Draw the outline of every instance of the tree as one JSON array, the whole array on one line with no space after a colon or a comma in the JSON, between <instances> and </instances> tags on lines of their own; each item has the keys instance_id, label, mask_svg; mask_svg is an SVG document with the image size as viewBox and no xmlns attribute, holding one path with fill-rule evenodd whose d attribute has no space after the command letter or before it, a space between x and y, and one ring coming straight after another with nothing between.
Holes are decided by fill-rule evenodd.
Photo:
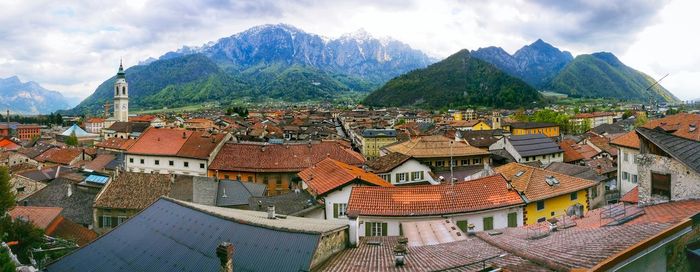
<instances>
[{"instance_id":1,"label":"tree","mask_svg":"<svg viewBox=\"0 0 700 272\"><path fill-rule=\"evenodd\" d=\"M15 205L15 196L13 192L12 193L12 188L10 182L10 178L8 173L8 169L5 167L0 167L0 219Z\"/></svg>"},{"instance_id":2,"label":"tree","mask_svg":"<svg viewBox=\"0 0 700 272\"><path fill-rule=\"evenodd\" d=\"M65 143L66 145L71 146L77 146L78 144L78 140L76 135L75 132L72 132L70 136L66 138Z\"/></svg>"},{"instance_id":3,"label":"tree","mask_svg":"<svg viewBox=\"0 0 700 272\"><path fill-rule=\"evenodd\" d=\"M646 115L647 114L640 113L642 114L637 114L636 119L634 125L636 127L640 127L647 123L648 119Z\"/></svg>"},{"instance_id":4,"label":"tree","mask_svg":"<svg viewBox=\"0 0 700 272\"><path fill-rule=\"evenodd\" d=\"M12 261L7 250L3 248L0 248L0 272L14 272L16 271L16 267Z\"/></svg>"},{"instance_id":5,"label":"tree","mask_svg":"<svg viewBox=\"0 0 700 272\"><path fill-rule=\"evenodd\" d=\"M626 110L623 114L622 117L623 119L627 119L635 114L630 110Z\"/></svg>"}]
</instances>

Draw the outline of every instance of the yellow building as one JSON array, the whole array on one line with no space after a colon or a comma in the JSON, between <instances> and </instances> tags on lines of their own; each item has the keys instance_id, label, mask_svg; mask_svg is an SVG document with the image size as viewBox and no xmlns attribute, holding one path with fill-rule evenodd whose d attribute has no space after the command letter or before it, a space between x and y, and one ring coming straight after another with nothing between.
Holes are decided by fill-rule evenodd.
<instances>
[{"instance_id":1,"label":"yellow building","mask_svg":"<svg viewBox=\"0 0 700 272\"><path fill-rule=\"evenodd\" d=\"M539 134L543 134L549 137L559 137L560 135L559 125L552 123L526 122L518 122L516 123L511 123L509 126L512 135L520 135Z\"/></svg>"},{"instance_id":2,"label":"yellow building","mask_svg":"<svg viewBox=\"0 0 700 272\"><path fill-rule=\"evenodd\" d=\"M397 142L396 130L392 129L365 129L362 133L362 153L365 158L369 159L376 158L380 156L380 148L393 143Z\"/></svg>"},{"instance_id":3,"label":"yellow building","mask_svg":"<svg viewBox=\"0 0 700 272\"><path fill-rule=\"evenodd\" d=\"M593 181L583 179L559 173L517 163L510 163L494 169L496 172L502 174L521 195L526 203L523 212L523 221L525 225L533 224L544 221L553 217L559 217L566 214L567 210L573 209L577 206L582 207L584 212L588 211L590 207L589 194L589 190L596 185Z\"/></svg>"},{"instance_id":4,"label":"yellow building","mask_svg":"<svg viewBox=\"0 0 700 272\"><path fill-rule=\"evenodd\" d=\"M478 121L475 125L472 126L472 130L478 131L481 130L491 130L492 128L486 122L482 121Z\"/></svg>"}]
</instances>

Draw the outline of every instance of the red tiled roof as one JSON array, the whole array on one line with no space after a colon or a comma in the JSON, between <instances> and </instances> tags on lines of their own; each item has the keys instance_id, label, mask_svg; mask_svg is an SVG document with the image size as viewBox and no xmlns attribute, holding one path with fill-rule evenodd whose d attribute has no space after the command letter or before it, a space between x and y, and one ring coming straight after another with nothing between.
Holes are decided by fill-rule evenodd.
<instances>
[{"instance_id":1,"label":"red tiled roof","mask_svg":"<svg viewBox=\"0 0 700 272\"><path fill-rule=\"evenodd\" d=\"M62 216L59 216L58 223L50 230L45 233L50 236L54 236L74 241L80 246L84 246L93 240L97 238L97 233L67 219Z\"/></svg>"},{"instance_id":2,"label":"red tiled roof","mask_svg":"<svg viewBox=\"0 0 700 272\"><path fill-rule=\"evenodd\" d=\"M360 215L375 216L404 216L437 215L471 212L523 204L523 200L516 191L508 189L506 179L499 174L483 178L451 184L406 186L385 188L381 187L353 187L348 206L348 212L354 212Z\"/></svg>"},{"instance_id":3,"label":"red tiled roof","mask_svg":"<svg viewBox=\"0 0 700 272\"><path fill-rule=\"evenodd\" d=\"M86 169L94 170L95 171L100 171L104 169L107 165L115 159L116 159L115 155L109 154L99 154L95 159L86 163L83 167Z\"/></svg>"},{"instance_id":4,"label":"red tiled roof","mask_svg":"<svg viewBox=\"0 0 700 272\"><path fill-rule=\"evenodd\" d=\"M225 134L210 134L202 132L194 132L187 140L177 153L177 156L182 157L203 159L207 159L212 153L220 142L225 138Z\"/></svg>"},{"instance_id":5,"label":"red tiled roof","mask_svg":"<svg viewBox=\"0 0 700 272\"><path fill-rule=\"evenodd\" d=\"M360 168L337 161L330 158L325 159L302 171L298 174L308 187L311 193L317 195L322 195L351 182L358 180L371 185L386 187L391 187L392 185L375 174L370 172L367 172Z\"/></svg>"},{"instance_id":6,"label":"red tiled roof","mask_svg":"<svg viewBox=\"0 0 700 272\"><path fill-rule=\"evenodd\" d=\"M652 129L660 127L668 132L680 137L697 141L700 141L700 116L699 114L679 113L678 114L667 116L663 118L651 120L642 127ZM640 143L639 139L634 130L624 135L613 140L611 144L630 148L639 149Z\"/></svg>"},{"instance_id":7,"label":"red tiled roof","mask_svg":"<svg viewBox=\"0 0 700 272\"><path fill-rule=\"evenodd\" d=\"M210 170L229 171L264 172L298 172L326 158L330 158L348 164L358 166L362 165L365 161L362 155L352 150L339 141L322 141L310 144L290 144L274 145L253 143L225 143L209 167Z\"/></svg>"},{"instance_id":8,"label":"red tiled roof","mask_svg":"<svg viewBox=\"0 0 700 272\"><path fill-rule=\"evenodd\" d=\"M76 158L82 154L82 150L77 148L53 148L46 151L40 155L35 158L36 161L43 162L48 162L60 164L64 165L68 165Z\"/></svg>"},{"instance_id":9,"label":"red tiled roof","mask_svg":"<svg viewBox=\"0 0 700 272\"><path fill-rule=\"evenodd\" d=\"M143 115L139 116L129 117L129 122L150 122L157 118L156 116L152 115Z\"/></svg>"},{"instance_id":10,"label":"red tiled roof","mask_svg":"<svg viewBox=\"0 0 700 272\"><path fill-rule=\"evenodd\" d=\"M628 132L623 135L616 138L611 141L611 144L630 148L639 149L640 143L639 137L637 135L635 131L632 131Z\"/></svg>"},{"instance_id":11,"label":"red tiled roof","mask_svg":"<svg viewBox=\"0 0 700 272\"><path fill-rule=\"evenodd\" d=\"M104 118L92 117L94 118L90 118L85 121L85 123L102 123L106 120Z\"/></svg>"},{"instance_id":12,"label":"red tiled roof","mask_svg":"<svg viewBox=\"0 0 700 272\"><path fill-rule=\"evenodd\" d=\"M615 116L616 114L612 112L595 112L591 113L581 113L574 115L573 119L590 118L607 116Z\"/></svg>"},{"instance_id":13,"label":"red tiled roof","mask_svg":"<svg viewBox=\"0 0 700 272\"><path fill-rule=\"evenodd\" d=\"M161 155L165 155L191 158L206 159L213 152L216 147L224 138L225 134L210 134L203 132L195 132L187 130L164 128L149 128L139 137L133 145L127 149L127 153L132 154Z\"/></svg>"},{"instance_id":14,"label":"red tiled roof","mask_svg":"<svg viewBox=\"0 0 700 272\"><path fill-rule=\"evenodd\" d=\"M620 199L621 202L632 203L638 203L638 186L635 186L634 188L622 196Z\"/></svg>"},{"instance_id":15,"label":"red tiled roof","mask_svg":"<svg viewBox=\"0 0 700 272\"><path fill-rule=\"evenodd\" d=\"M498 173L501 173L506 179L510 180L514 188L523 193L527 198L531 202L558 196L585 189L594 186L595 182L543 169L513 162L493 169ZM557 179L560 183L550 186L546 181L547 176L551 176Z\"/></svg>"},{"instance_id":16,"label":"red tiled roof","mask_svg":"<svg viewBox=\"0 0 700 272\"><path fill-rule=\"evenodd\" d=\"M561 148L564 152L564 162L567 162L565 163L581 160L585 159L584 158L576 149L578 145L576 142L570 139L564 139L566 140L562 140L559 144Z\"/></svg>"},{"instance_id":17,"label":"red tiled roof","mask_svg":"<svg viewBox=\"0 0 700 272\"><path fill-rule=\"evenodd\" d=\"M17 206L8 212L15 221L18 217L22 217L27 219L31 222L37 227L43 230L47 228L60 214L64 208L56 207L49 207L27 206Z\"/></svg>"},{"instance_id":18,"label":"red tiled roof","mask_svg":"<svg viewBox=\"0 0 700 272\"><path fill-rule=\"evenodd\" d=\"M126 150L137 141L134 139L111 138L105 140L101 142L96 143L95 146L100 148L104 148L120 150Z\"/></svg>"},{"instance_id":19,"label":"red tiled roof","mask_svg":"<svg viewBox=\"0 0 700 272\"><path fill-rule=\"evenodd\" d=\"M0 140L0 149L9 150L16 150L20 148L21 146L8 139L4 138L3 138L1 139Z\"/></svg>"}]
</instances>

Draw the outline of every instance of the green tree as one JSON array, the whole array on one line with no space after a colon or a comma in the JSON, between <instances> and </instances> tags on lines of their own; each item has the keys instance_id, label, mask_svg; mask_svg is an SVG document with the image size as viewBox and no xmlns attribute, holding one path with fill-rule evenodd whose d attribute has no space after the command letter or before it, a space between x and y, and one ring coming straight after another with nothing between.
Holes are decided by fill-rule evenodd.
<instances>
[{"instance_id":1,"label":"green tree","mask_svg":"<svg viewBox=\"0 0 700 272\"><path fill-rule=\"evenodd\" d=\"M0 272L14 272L16 271L16 267L12 261L7 250L3 248L0 248Z\"/></svg>"},{"instance_id":2,"label":"green tree","mask_svg":"<svg viewBox=\"0 0 700 272\"><path fill-rule=\"evenodd\" d=\"M65 139L65 144L69 146L77 146L78 144L78 140L76 134L75 136L75 132L72 132L70 136Z\"/></svg>"},{"instance_id":3,"label":"green tree","mask_svg":"<svg viewBox=\"0 0 700 272\"><path fill-rule=\"evenodd\" d=\"M12 193L12 188L10 182L10 178L8 173L8 169L5 167L0 167L0 219L15 205L15 196L13 192Z\"/></svg>"},{"instance_id":4,"label":"green tree","mask_svg":"<svg viewBox=\"0 0 700 272\"><path fill-rule=\"evenodd\" d=\"M637 114L636 119L634 125L636 127L640 127L647 123L648 121L648 117L647 119L646 114Z\"/></svg>"},{"instance_id":5,"label":"green tree","mask_svg":"<svg viewBox=\"0 0 700 272\"><path fill-rule=\"evenodd\" d=\"M626 110L623 114L622 117L623 119L627 119L635 114L630 110Z\"/></svg>"}]
</instances>

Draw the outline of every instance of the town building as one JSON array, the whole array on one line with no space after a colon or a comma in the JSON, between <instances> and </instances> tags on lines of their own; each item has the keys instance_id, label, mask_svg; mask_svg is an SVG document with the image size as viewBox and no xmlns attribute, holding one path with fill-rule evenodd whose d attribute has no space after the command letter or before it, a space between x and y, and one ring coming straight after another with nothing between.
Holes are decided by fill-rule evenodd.
<instances>
[{"instance_id":1,"label":"town building","mask_svg":"<svg viewBox=\"0 0 700 272\"><path fill-rule=\"evenodd\" d=\"M531 122L515 122L509 124L510 132L514 135L524 135L539 134L543 134L551 138L560 137L560 132L559 125L553 123Z\"/></svg>"},{"instance_id":2,"label":"town building","mask_svg":"<svg viewBox=\"0 0 700 272\"><path fill-rule=\"evenodd\" d=\"M396 142L397 140L396 130L392 129L366 129L362 131L360 139L361 144L361 148L363 156L368 159L376 158L380 156L380 148L385 146Z\"/></svg>"},{"instance_id":3,"label":"town building","mask_svg":"<svg viewBox=\"0 0 700 272\"><path fill-rule=\"evenodd\" d=\"M503 150L509 154L513 158L515 162L524 163L534 162L537 161L544 165L554 162L562 162L564 159L564 152L555 141L543 134L528 134L524 135L514 135L502 138L490 146L489 149L492 152Z\"/></svg>"},{"instance_id":4,"label":"town building","mask_svg":"<svg viewBox=\"0 0 700 272\"><path fill-rule=\"evenodd\" d=\"M614 118L618 115L613 112L594 112L592 113L583 113L575 114L569 121L574 125L582 126L584 124L588 125L588 128L594 128L604 124L613 124Z\"/></svg>"},{"instance_id":5,"label":"town building","mask_svg":"<svg viewBox=\"0 0 700 272\"><path fill-rule=\"evenodd\" d=\"M231 134L211 134L206 132L177 129L149 127L125 152L126 170L132 172L191 175L196 176L207 176L207 168L227 141L231 138Z\"/></svg>"},{"instance_id":6,"label":"town building","mask_svg":"<svg viewBox=\"0 0 700 272\"><path fill-rule=\"evenodd\" d=\"M325 141L306 143L290 143L278 144L256 143L240 143L228 142L223 146L209 166L208 176L224 179L232 179L265 184L269 195L276 195L288 192L292 189L300 188L297 173L327 158L333 159L354 166L360 166L366 161L362 155L352 150L347 142L341 141Z\"/></svg>"},{"instance_id":7,"label":"town building","mask_svg":"<svg viewBox=\"0 0 700 272\"><path fill-rule=\"evenodd\" d=\"M102 135L104 139L118 138L125 139L135 139L139 137L144 131L150 127L150 123L142 122L123 122L119 121L117 122L113 122L109 127L102 129Z\"/></svg>"},{"instance_id":8,"label":"town building","mask_svg":"<svg viewBox=\"0 0 700 272\"><path fill-rule=\"evenodd\" d=\"M348 202L351 192L355 188L365 186L370 186L391 187L392 185L375 174L364 170L355 166L349 165L333 159L327 158L300 172L298 175L302 180L301 184L302 189L306 190L318 200L322 200L325 206L323 219L338 218L347 218L347 212Z\"/></svg>"},{"instance_id":9,"label":"town building","mask_svg":"<svg viewBox=\"0 0 700 272\"><path fill-rule=\"evenodd\" d=\"M434 172L449 171L451 167L455 169L474 168L478 170L490 162L489 157L489 152L470 146L465 141L459 141L440 135L432 135L428 136L421 136L383 147L384 154L395 153L399 153L416 159L422 163L431 167ZM453 163L450 163L451 159Z\"/></svg>"},{"instance_id":10,"label":"town building","mask_svg":"<svg viewBox=\"0 0 700 272\"><path fill-rule=\"evenodd\" d=\"M101 135L102 131L105 127L105 118L93 117L84 121L85 130L90 133L97 134Z\"/></svg>"},{"instance_id":11,"label":"town building","mask_svg":"<svg viewBox=\"0 0 700 272\"><path fill-rule=\"evenodd\" d=\"M511 189L503 175L498 174L488 177L467 181L456 182L452 184L403 186L389 187L370 187L366 186L353 188L348 206L348 213L357 215L356 221L351 219L350 224L358 224L359 236L399 236L405 233L402 227L403 223L445 219L451 221L466 233L471 225L473 231L487 231L509 227L517 227L523 224L523 208L525 204L517 191Z\"/></svg>"},{"instance_id":12,"label":"town building","mask_svg":"<svg viewBox=\"0 0 700 272\"><path fill-rule=\"evenodd\" d=\"M376 174L383 179L395 185L414 184L423 184L427 183L432 184L439 184L440 182L435 176L435 175L427 165L422 164L416 159L400 153L392 153L367 162L366 163L367 168L372 172Z\"/></svg>"},{"instance_id":13,"label":"town building","mask_svg":"<svg viewBox=\"0 0 700 272\"><path fill-rule=\"evenodd\" d=\"M45 236L57 237L73 241L80 246L82 246L97 238L97 234L93 231L73 222L66 218L60 215L63 209L59 207L18 206L16 206L8 212L13 220L26 220L31 223L36 227L44 231Z\"/></svg>"},{"instance_id":14,"label":"town building","mask_svg":"<svg viewBox=\"0 0 700 272\"><path fill-rule=\"evenodd\" d=\"M596 186L595 182L559 173L517 163L511 163L495 168L495 172L502 174L508 182L523 198L526 204L523 210L523 220L524 224L529 225L544 221L550 218L573 212L578 208L584 212L589 210L590 206L589 197L589 188Z\"/></svg>"}]
</instances>

